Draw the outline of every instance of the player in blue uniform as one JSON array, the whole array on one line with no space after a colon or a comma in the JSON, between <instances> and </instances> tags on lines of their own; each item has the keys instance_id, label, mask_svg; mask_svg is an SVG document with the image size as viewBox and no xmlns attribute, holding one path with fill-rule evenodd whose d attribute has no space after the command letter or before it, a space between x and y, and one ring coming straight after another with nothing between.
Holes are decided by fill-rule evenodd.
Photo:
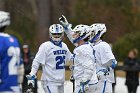
<instances>
[{"instance_id":1,"label":"player in blue uniform","mask_svg":"<svg viewBox=\"0 0 140 93\"><path fill-rule=\"evenodd\" d=\"M20 63L20 50L18 41L15 37L11 36L8 34L4 33L5 28L10 25L10 18L9 13L2 11L0 11L0 93L21 93L19 92L18 77L18 67Z\"/></svg>"}]
</instances>

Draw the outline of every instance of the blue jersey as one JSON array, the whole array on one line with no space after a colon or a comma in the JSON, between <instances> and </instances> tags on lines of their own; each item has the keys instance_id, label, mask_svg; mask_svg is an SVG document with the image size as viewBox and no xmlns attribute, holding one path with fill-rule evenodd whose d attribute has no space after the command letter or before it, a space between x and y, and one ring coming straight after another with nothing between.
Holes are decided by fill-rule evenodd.
<instances>
[{"instance_id":1,"label":"blue jersey","mask_svg":"<svg viewBox=\"0 0 140 93\"><path fill-rule=\"evenodd\" d=\"M1 79L0 86L0 92L5 91L18 91L18 75L17 70L18 66L20 63L20 49L18 41L15 37L8 35L9 34L0 33L0 81Z\"/></svg>"}]
</instances>

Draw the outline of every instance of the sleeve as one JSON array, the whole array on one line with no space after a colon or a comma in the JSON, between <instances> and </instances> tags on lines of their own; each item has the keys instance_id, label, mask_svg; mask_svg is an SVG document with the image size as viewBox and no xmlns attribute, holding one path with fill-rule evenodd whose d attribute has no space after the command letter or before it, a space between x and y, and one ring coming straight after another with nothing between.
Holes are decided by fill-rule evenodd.
<instances>
[{"instance_id":1,"label":"sleeve","mask_svg":"<svg viewBox=\"0 0 140 93\"><path fill-rule=\"evenodd\" d=\"M72 43L73 43L72 34L73 34L72 31L72 27L71 29L72 25L70 25L65 29L64 30L68 38L71 42Z\"/></svg>"},{"instance_id":2,"label":"sleeve","mask_svg":"<svg viewBox=\"0 0 140 93\"><path fill-rule=\"evenodd\" d=\"M109 46L109 44L104 44L104 45L102 45L102 47L100 48L101 62L102 62L102 64L105 64L111 60L116 58L115 58L112 52L111 47ZM116 61L117 62L117 61ZM116 64L117 64L117 63Z\"/></svg>"},{"instance_id":3,"label":"sleeve","mask_svg":"<svg viewBox=\"0 0 140 93\"><path fill-rule=\"evenodd\" d=\"M38 62L42 64L45 64L46 55L47 49L45 48L45 44L42 44L39 48L39 49L33 61L34 63L34 61Z\"/></svg>"},{"instance_id":4,"label":"sleeve","mask_svg":"<svg viewBox=\"0 0 140 93\"><path fill-rule=\"evenodd\" d=\"M70 62L72 57L72 54L68 48L67 46L67 53L66 58L66 62Z\"/></svg>"},{"instance_id":5,"label":"sleeve","mask_svg":"<svg viewBox=\"0 0 140 93\"><path fill-rule=\"evenodd\" d=\"M46 53L45 55L46 51L44 44L42 44L39 48L39 49L33 61L31 70L30 75L36 75L37 72L41 62L42 65L43 64L45 64L45 57Z\"/></svg>"}]
</instances>

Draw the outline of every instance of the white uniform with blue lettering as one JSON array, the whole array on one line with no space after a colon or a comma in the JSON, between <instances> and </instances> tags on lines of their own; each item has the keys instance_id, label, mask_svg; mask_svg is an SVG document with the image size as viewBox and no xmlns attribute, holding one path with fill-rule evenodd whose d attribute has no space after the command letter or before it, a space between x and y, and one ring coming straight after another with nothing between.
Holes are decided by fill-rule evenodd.
<instances>
[{"instance_id":1,"label":"white uniform with blue lettering","mask_svg":"<svg viewBox=\"0 0 140 93\"><path fill-rule=\"evenodd\" d=\"M95 92L97 88L96 85L98 82L98 80L96 74L96 66L95 59L93 53L94 55L94 51L91 44L90 43L86 43L86 44L81 45L75 48L73 52L74 52L74 68L73 73L76 85L75 88L75 92L73 93L80 93L80 83L84 77L85 78L88 80L90 80L89 85L89 90L85 92L88 93L93 93Z\"/></svg>"},{"instance_id":2,"label":"white uniform with blue lettering","mask_svg":"<svg viewBox=\"0 0 140 93\"><path fill-rule=\"evenodd\" d=\"M96 91L97 90L97 86L96 88L98 81L96 73L96 65L93 47L90 43L86 43L86 44L81 45L75 48L73 52L74 53L73 57L74 55L74 67L73 74L75 81L76 85L75 83L75 89L74 93L80 93L80 82L81 82L83 78L89 79L90 80L89 85L89 90L85 92L88 93L92 93ZM66 32L67 36L72 43L73 43L72 31L71 27L67 27L69 28L65 29L65 34ZM73 45L77 46L76 44Z\"/></svg>"},{"instance_id":3,"label":"white uniform with blue lettering","mask_svg":"<svg viewBox=\"0 0 140 93\"><path fill-rule=\"evenodd\" d=\"M69 61L71 57L71 53L68 48L66 44L62 42L61 46L57 46L52 43L54 42L48 41L44 43L40 46L40 47L35 57L32 65L32 69L30 74L33 75L35 75L38 69L40 62L42 66L42 74L41 78L43 87L45 91L45 93L64 93L64 88L65 74L65 70L64 65L65 67L65 62Z\"/></svg>"},{"instance_id":4,"label":"white uniform with blue lettering","mask_svg":"<svg viewBox=\"0 0 140 93\"><path fill-rule=\"evenodd\" d=\"M109 44L101 40L99 41L98 42L94 44L94 47L96 59L97 68L97 72L102 69L106 69L106 67L104 66L102 66L108 62L110 61L108 60L114 59L115 59L115 58L112 52L111 48ZM112 93L112 83L113 83L115 82L114 77L114 70L110 68L109 75L105 76L104 80L99 80L98 85L98 91L97 89L96 93Z\"/></svg>"}]
</instances>

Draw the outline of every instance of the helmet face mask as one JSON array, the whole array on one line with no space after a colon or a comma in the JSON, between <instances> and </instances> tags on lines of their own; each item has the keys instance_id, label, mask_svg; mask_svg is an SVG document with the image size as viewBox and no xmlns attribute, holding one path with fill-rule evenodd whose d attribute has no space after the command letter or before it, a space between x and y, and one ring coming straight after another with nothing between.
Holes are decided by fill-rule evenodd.
<instances>
[{"instance_id":1,"label":"helmet face mask","mask_svg":"<svg viewBox=\"0 0 140 93\"><path fill-rule=\"evenodd\" d=\"M51 34L51 38L53 41L57 41L58 42L62 40L63 38L63 33L53 33L55 34Z\"/></svg>"},{"instance_id":2,"label":"helmet face mask","mask_svg":"<svg viewBox=\"0 0 140 93\"><path fill-rule=\"evenodd\" d=\"M62 41L64 34L63 27L59 24L54 24L52 25L51 25L49 29L50 37L51 40L54 44L59 45Z\"/></svg>"},{"instance_id":3,"label":"helmet face mask","mask_svg":"<svg viewBox=\"0 0 140 93\"><path fill-rule=\"evenodd\" d=\"M83 40L89 36L90 35L89 32L90 32L88 28L90 27L86 25L77 25L73 30L73 43L77 43L81 40Z\"/></svg>"}]
</instances>

